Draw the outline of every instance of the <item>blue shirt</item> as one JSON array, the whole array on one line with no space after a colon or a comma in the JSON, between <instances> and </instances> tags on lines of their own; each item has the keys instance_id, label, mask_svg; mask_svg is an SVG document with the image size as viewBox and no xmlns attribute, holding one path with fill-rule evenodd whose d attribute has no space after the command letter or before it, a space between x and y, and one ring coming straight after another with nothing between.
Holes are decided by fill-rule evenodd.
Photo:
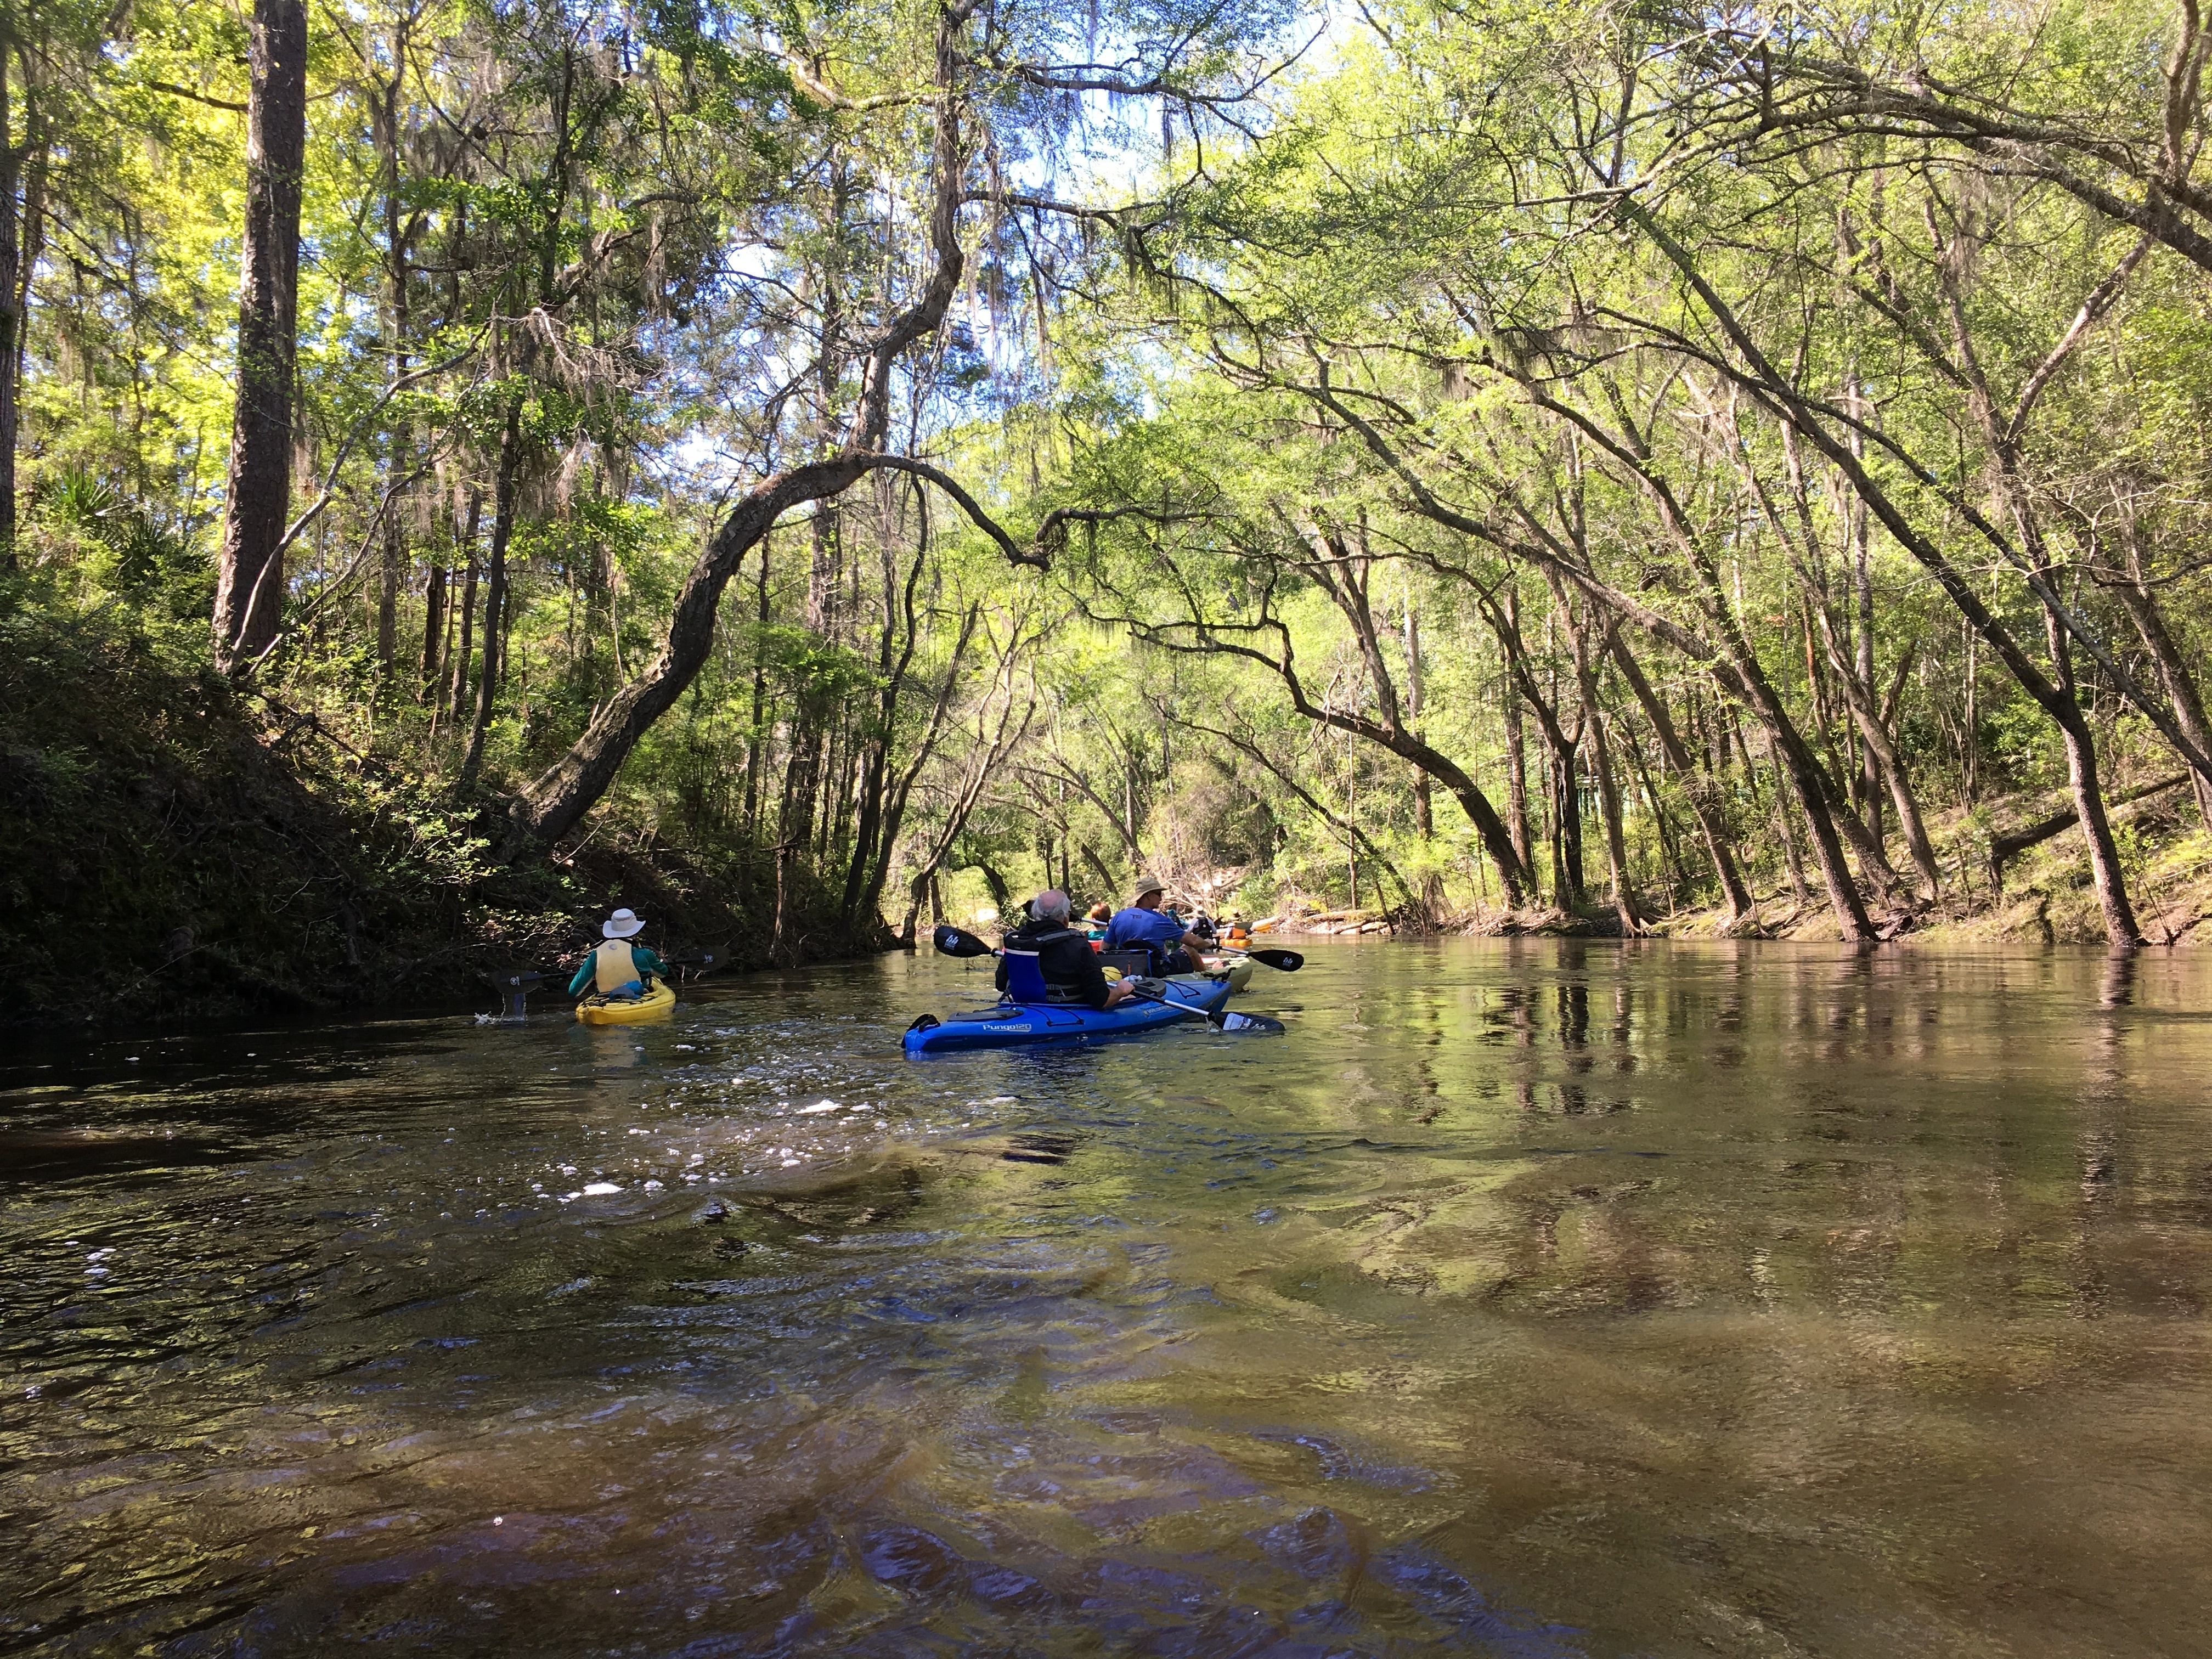
<instances>
[{"instance_id":1,"label":"blue shirt","mask_svg":"<svg viewBox=\"0 0 2212 1659\"><path fill-rule=\"evenodd\" d=\"M1140 947L1164 952L1174 949L1188 929L1184 924L1164 910L1130 907L1117 911L1109 921L1103 945L1108 951Z\"/></svg>"}]
</instances>

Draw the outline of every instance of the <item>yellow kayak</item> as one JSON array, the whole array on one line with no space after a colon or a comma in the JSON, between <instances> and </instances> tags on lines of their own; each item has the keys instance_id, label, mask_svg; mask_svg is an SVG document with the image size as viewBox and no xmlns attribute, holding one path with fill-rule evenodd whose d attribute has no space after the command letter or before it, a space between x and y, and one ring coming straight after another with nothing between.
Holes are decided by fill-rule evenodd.
<instances>
[{"instance_id":1,"label":"yellow kayak","mask_svg":"<svg viewBox=\"0 0 2212 1659\"><path fill-rule=\"evenodd\" d=\"M1226 979L1233 994L1243 991L1250 981L1255 966L1250 957L1238 957L1224 961L1218 959L1210 961L1200 971L1203 976L1212 979Z\"/></svg>"},{"instance_id":2,"label":"yellow kayak","mask_svg":"<svg viewBox=\"0 0 2212 1659\"><path fill-rule=\"evenodd\" d=\"M611 1000L594 995L578 1003L575 1012L578 1022L593 1025L637 1024L668 1018L678 1001L672 986L656 980L645 995L635 1000Z\"/></svg>"}]
</instances>

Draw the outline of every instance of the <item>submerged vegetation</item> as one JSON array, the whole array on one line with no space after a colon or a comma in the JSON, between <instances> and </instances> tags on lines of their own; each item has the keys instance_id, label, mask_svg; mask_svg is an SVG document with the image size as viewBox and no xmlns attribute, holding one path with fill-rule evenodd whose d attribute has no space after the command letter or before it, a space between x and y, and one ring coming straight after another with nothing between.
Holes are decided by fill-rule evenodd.
<instances>
[{"instance_id":1,"label":"submerged vegetation","mask_svg":"<svg viewBox=\"0 0 2212 1659\"><path fill-rule=\"evenodd\" d=\"M2205 33L2193 5L1698 10L1605 3L1301 9L1279 0L764 6L702 0L258 0L252 8L58 3L7 13L0 205L0 736L8 783L0 946L35 1014L443 994L485 962L562 949L567 922L611 895L778 963L889 947L940 913L969 919L1047 879L1108 896L1150 865L1216 908L1373 909L1403 927L1814 929L1850 939L1990 927L2125 944L2189 938L2204 913L2212 740L2203 698L2212 187L2203 164Z\"/></svg>"}]
</instances>

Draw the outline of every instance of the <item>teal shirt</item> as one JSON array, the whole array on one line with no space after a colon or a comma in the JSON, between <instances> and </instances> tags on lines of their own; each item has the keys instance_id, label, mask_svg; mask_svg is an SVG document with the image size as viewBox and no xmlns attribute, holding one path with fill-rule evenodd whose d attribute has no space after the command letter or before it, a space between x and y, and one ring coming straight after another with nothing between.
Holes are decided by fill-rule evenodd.
<instances>
[{"instance_id":1,"label":"teal shirt","mask_svg":"<svg viewBox=\"0 0 2212 1659\"><path fill-rule=\"evenodd\" d=\"M641 971L665 978L668 971L665 964L651 948L635 942L630 942L635 965ZM593 951L586 953L568 988L568 994L573 997L580 996L594 982L597 947Z\"/></svg>"}]
</instances>

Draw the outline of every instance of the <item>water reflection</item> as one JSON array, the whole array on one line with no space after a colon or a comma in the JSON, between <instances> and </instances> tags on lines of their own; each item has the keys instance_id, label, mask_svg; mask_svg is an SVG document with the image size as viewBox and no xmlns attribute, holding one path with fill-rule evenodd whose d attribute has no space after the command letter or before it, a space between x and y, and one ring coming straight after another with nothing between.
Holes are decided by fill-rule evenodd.
<instances>
[{"instance_id":1,"label":"water reflection","mask_svg":"<svg viewBox=\"0 0 2212 1659\"><path fill-rule=\"evenodd\" d=\"M1253 995L1294 1030L1257 1043L1194 1030L1110 1047L905 1061L895 1035L914 1015L975 994L957 965L902 961L732 983L657 1030L428 1022L168 1036L18 1054L0 1136L0 1454L15 1540L0 1573L0 1646L16 1652L313 1651L372 1642L472 1652L1348 1654L2212 1650L2195 1583L2212 1443L2204 1337L2212 1149L2203 1095L2207 975L2191 958L1515 941L1327 947Z\"/></svg>"}]
</instances>

